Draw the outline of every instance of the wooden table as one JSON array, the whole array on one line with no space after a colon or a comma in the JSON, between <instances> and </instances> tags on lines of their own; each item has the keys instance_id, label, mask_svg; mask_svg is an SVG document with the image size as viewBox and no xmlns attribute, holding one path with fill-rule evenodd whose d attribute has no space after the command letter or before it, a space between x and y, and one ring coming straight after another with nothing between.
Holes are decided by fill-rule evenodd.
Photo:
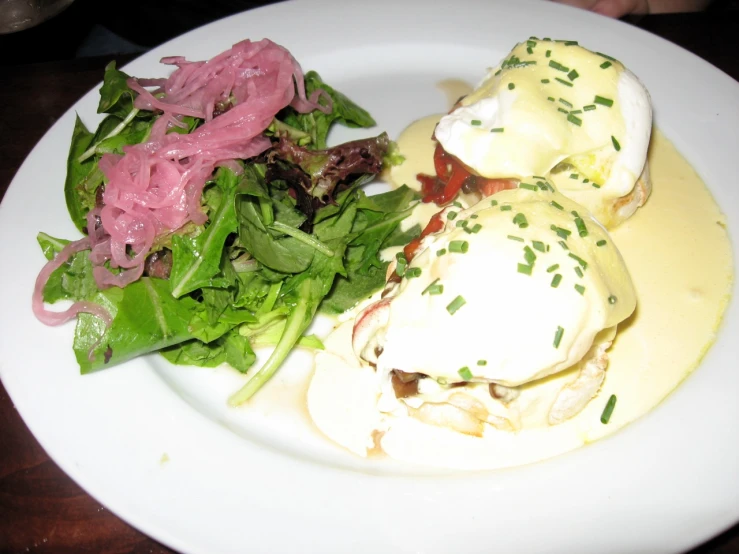
<instances>
[{"instance_id":1,"label":"wooden table","mask_svg":"<svg viewBox=\"0 0 739 554\"><path fill-rule=\"evenodd\" d=\"M4 388L0 384L0 552L95 552L168 553L172 551L145 536L109 512L65 475L46 454L28 430L13 405ZM3 144L0 160L0 199L27 154L46 131L77 99L98 83L104 66L111 58L91 58L0 68L2 83L0 90L0 134ZM728 10L708 13L645 17L631 22L685 47L739 80L739 11ZM690 554L739 554L739 524L692 552ZM119 67L130 60L131 56L116 56Z\"/></svg>"}]
</instances>

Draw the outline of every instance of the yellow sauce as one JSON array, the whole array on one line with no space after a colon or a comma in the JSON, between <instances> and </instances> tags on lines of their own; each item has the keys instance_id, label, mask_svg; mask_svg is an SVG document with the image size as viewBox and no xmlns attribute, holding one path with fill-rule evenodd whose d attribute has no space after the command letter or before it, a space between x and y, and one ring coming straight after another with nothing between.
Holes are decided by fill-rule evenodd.
<instances>
[{"instance_id":1,"label":"yellow sauce","mask_svg":"<svg viewBox=\"0 0 739 554\"><path fill-rule=\"evenodd\" d=\"M731 248L722 213L697 173L663 134L655 129L648 154L654 191L644 207L611 233L626 262L637 291L638 301L636 313L619 326L619 333L609 352L610 360L604 384L599 394L573 419L554 427L525 430L503 437L494 433L502 459L482 461L472 467L498 467L536 461L587 443L612 433L655 407L689 375L714 341L716 331L728 302L733 276ZM432 157L434 144L430 138L438 116L430 116L414 123L401 134L397 142L407 162L391 171L393 185L405 184L418 189L417 173L433 173ZM406 444L412 433L434 433L413 422L402 424L409 429L400 433L406 445L386 444L409 461L423 462L421 456L443 455L445 447L469 448L470 455L478 449L465 437L453 437L451 433L440 432L437 437L444 446L429 448L421 443L434 437L419 437L416 445ZM619 398L609 424L601 425L600 416L608 399L613 393ZM551 379L551 386L560 387L573 376L565 374ZM491 454L483 449L480 454L487 457ZM411 453L416 447L419 455Z\"/></svg>"}]
</instances>

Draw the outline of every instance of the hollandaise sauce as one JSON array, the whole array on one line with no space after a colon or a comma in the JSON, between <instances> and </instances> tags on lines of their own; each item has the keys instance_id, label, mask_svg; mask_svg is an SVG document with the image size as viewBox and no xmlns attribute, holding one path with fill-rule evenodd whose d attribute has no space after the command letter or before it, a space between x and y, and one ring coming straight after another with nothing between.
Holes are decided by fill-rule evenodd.
<instances>
[{"instance_id":1,"label":"hollandaise sauce","mask_svg":"<svg viewBox=\"0 0 739 554\"><path fill-rule=\"evenodd\" d=\"M654 408L695 369L714 340L730 295L733 273L733 263L724 217L697 173L662 133L654 130L648 157L653 187L649 200L630 218L610 232L626 264L636 292L638 306L632 315L618 325L618 334L608 352L610 360L602 388L580 413L559 425L549 425L543 415L550 407L536 402L537 394L530 394L530 402L522 406L522 429L513 431L490 427L481 438L425 423L413 417L398 417L376 442L393 458L419 464L470 469L491 469L535 462L574 449L610 434ZM419 120L406 129L397 140L407 162L392 171L390 178L395 185L419 186L415 174L433 172L432 156L435 145L430 138L439 116ZM332 361L344 371L356 360L351 348L351 322L344 323L327 343ZM572 373L564 372L525 386L539 389L541 398L551 398L551 393L573 379ZM368 408L377 409L369 400L361 426L368 430L373 424ZM356 438L352 450L360 452L367 439ZM427 220L433 210L427 206L416 217ZM365 376L363 386L372 388L372 376ZM352 422L345 420L342 424L348 429Z\"/></svg>"}]
</instances>

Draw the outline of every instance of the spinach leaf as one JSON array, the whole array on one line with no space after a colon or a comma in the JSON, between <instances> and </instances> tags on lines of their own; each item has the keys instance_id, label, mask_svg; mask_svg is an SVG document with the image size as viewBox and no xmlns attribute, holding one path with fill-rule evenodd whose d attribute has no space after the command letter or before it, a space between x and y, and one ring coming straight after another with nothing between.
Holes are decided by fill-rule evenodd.
<instances>
[{"instance_id":1,"label":"spinach leaf","mask_svg":"<svg viewBox=\"0 0 739 554\"><path fill-rule=\"evenodd\" d=\"M134 93L129 87L127 83L129 76L125 73L117 69L115 61L106 64L103 83L100 90L100 100L98 106L98 113L106 113L116 115L122 119L126 117L133 108Z\"/></svg>"},{"instance_id":2,"label":"spinach leaf","mask_svg":"<svg viewBox=\"0 0 739 554\"><path fill-rule=\"evenodd\" d=\"M226 363L240 372L245 374L255 361L256 357L248 339L240 335L238 330L234 329L218 339L207 344L196 339L163 349L160 353L171 363L181 365L191 365L203 367L214 367Z\"/></svg>"},{"instance_id":3,"label":"spinach leaf","mask_svg":"<svg viewBox=\"0 0 739 554\"><path fill-rule=\"evenodd\" d=\"M298 273L306 270L310 264L315 251L313 247L291 236L274 237L271 231L267 229L267 225L272 224L274 219L271 199L264 180L266 166L259 164L253 164L246 167L239 188L239 195L236 200L236 208L239 225L239 239L246 249L263 265L275 271L283 273ZM265 218L272 216L272 220L265 224Z\"/></svg>"},{"instance_id":4,"label":"spinach leaf","mask_svg":"<svg viewBox=\"0 0 739 554\"><path fill-rule=\"evenodd\" d=\"M65 197L67 208L73 223L83 233L86 227L86 213L95 206L95 197L98 186L103 183L103 175L98 168L97 163L94 159L88 159L80 163L78 159L89 147L93 142L94 134L87 130L81 119L77 116L67 161L67 173L65 183Z\"/></svg>"},{"instance_id":5,"label":"spinach leaf","mask_svg":"<svg viewBox=\"0 0 739 554\"><path fill-rule=\"evenodd\" d=\"M122 289L114 287L101 291L90 299L106 308L114 318L109 328L98 318L89 314L79 314L75 332L74 351L82 373L87 373L124 362L131 359L193 338L189 325L193 313L198 307L198 302L187 296L178 299L172 298L168 281L147 277L143 277ZM87 355L92 348L93 354L91 361Z\"/></svg>"}]
</instances>

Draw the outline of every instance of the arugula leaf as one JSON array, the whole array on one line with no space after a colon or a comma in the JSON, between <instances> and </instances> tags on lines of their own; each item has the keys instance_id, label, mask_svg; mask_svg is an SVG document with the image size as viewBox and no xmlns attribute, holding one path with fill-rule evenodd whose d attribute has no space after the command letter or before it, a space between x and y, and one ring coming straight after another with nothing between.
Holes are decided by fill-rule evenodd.
<instances>
[{"instance_id":1,"label":"arugula leaf","mask_svg":"<svg viewBox=\"0 0 739 554\"><path fill-rule=\"evenodd\" d=\"M221 260L225 242L229 235L237 231L238 224L236 216L235 199L239 177L227 168L220 168L216 174L215 184L222 193L215 210L210 216L208 225L202 233L194 238L177 235L172 236L173 267L170 276L170 284L172 294L176 299L201 287L227 287L231 282L219 274L221 270Z\"/></svg>"},{"instance_id":2,"label":"arugula leaf","mask_svg":"<svg viewBox=\"0 0 739 554\"><path fill-rule=\"evenodd\" d=\"M59 300L83 300L95 294L98 290L92 272L92 265L89 259L89 250L76 253L64 264L52 273L43 291L44 302L53 303ZM64 248L70 241L52 237L44 233L38 233L37 240L46 258L50 260Z\"/></svg>"},{"instance_id":3,"label":"arugula leaf","mask_svg":"<svg viewBox=\"0 0 739 554\"><path fill-rule=\"evenodd\" d=\"M311 70L306 73L304 78L306 89L306 93L309 97L315 90L320 89L324 90L333 100L333 104L332 115L335 115L337 120L343 124L350 127L360 127L367 128L375 126L376 122L368 112L355 103L342 93L336 90L323 81L317 72Z\"/></svg>"},{"instance_id":4,"label":"arugula leaf","mask_svg":"<svg viewBox=\"0 0 739 554\"><path fill-rule=\"evenodd\" d=\"M325 114L317 110L304 114L299 114L291 109L285 110L285 114L279 114L278 119L285 124L294 129L286 134L298 139L297 144L306 145L312 149L326 149L326 141L330 127L335 122L339 122L349 127L374 127L376 123L369 113L348 98L325 83L316 71L310 71L304 75L307 96L319 89L323 89L332 99L333 105L331 114ZM280 132L285 130L278 125L275 130ZM305 140L307 135L311 140Z\"/></svg>"},{"instance_id":5,"label":"arugula leaf","mask_svg":"<svg viewBox=\"0 0 739 554\"><path fill-rule=\"evenodd\" d=\"M353 223L352 232L348 235L349 245L345 259L346 274L337 277L331 291L323 301L320 308L323 313L336 314L346 311L384 286L388 263L379 259L379 251L386 248L405 244L420 234L420 225L403 232L398 224L410 214L409 208L419 197L418 193L404 186L389 192L369 197L362 191L358 190L353 191L357 213ZM337 209L332 206L327 206L316 215L323 218L323 211L336 213Z\"/></svg>"}]
</instances>

